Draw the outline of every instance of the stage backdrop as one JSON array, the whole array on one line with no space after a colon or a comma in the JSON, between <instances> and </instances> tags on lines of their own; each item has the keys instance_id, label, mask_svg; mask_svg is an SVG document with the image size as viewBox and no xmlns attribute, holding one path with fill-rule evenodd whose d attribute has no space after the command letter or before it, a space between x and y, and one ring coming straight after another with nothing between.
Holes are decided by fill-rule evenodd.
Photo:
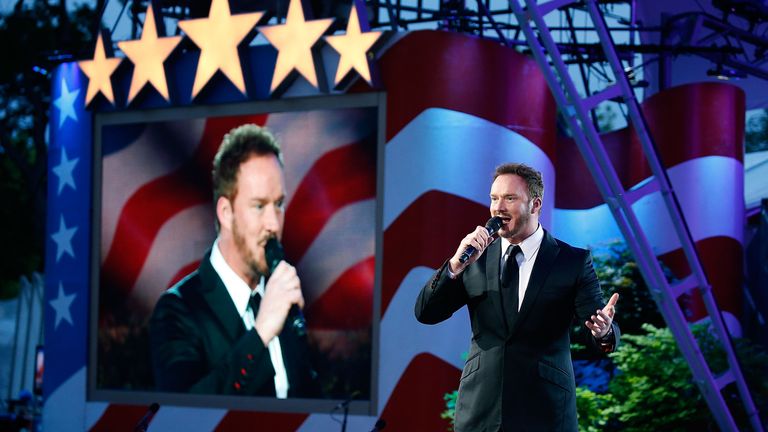
<instances>
[{"instance_id":1,"label":"stage backdrop","mask_svg":"<svg viewBox=\"0 0 768 432\"><path fill-rule=\"evenodd\" d=\"M378 417L387 421L387 430L445 430L443 394L456 388L470 337L470 324L464 309L440 325L427 326L417 323L412 313L416 295L433 271L452 253L461 237L488 218L488 193L493 167L505 161L520 161L541 169L546 184L542 224L557 236L582 248L620 238L572 142L556 138L554 102L534 61L494 43L447 32L425 31L396 36L377 60L386 107L381 193L375 201L381 212L381 256L361 250L358 263L381 260L379 341L373 361L377 377L376 415L351 415L348 430L371 430ZM88 358L91 288L89 265L93 254L109 256L111 234L102 231L101 242L95 244L91 212L93 163L92 112L82 109L87 81L75 64L66 64L55 70L53 100L68 99L73 105L57 104L52 108L46 290L46 350L44 427L48 430L120 430L137 423L152 400L134 404L94 401L87 392L91 365ZM674 89L650 99L643 107L676 188L680 188L682 203L709 276L715 283L716 294L726 311L738 316L740 280L742 214L741 137L743 121L743 94L726 84L706 84ZM338 431L338 418L324 413L283 413L163 405L149 430L247 430L254 425L270 431ZM608 138L627 188L640 184L648 176L629 131L617 131ZM665 227L666 221L658 219L657 196L638 202L642 224L652 233ZM244 98L220 81L194 105L240 102ZM664 236L651 235L652 244L672 267L680 250ZM330 310L345 310L345 297L324 299L331 291L315 296L308 307ZM299 79L283 98L318 95ZM169 81L176 79L182 89L191 88L191 78L183 78L183 69L169 67ZM714 265L705 252L710 248L727 248ZM374 92L366 83L355 83L347 93ZM268 86L269 76L252 76L257 88ZM355 172L355 166L334 165L341 173ZM250 99L267 99L266 92L258 89ZM156 98L147 97L144 104L163 106ZM274 62L274 54L265 53L259 60ZM138 109L119 103L116 112ZM183 107L192 103L180 97L174 103ZM209 212L202 203L189 211ZM128 297L144 296L135 287ZM210 232L199 240L204 245L212 237ZM189 256L173 266L183 269Z\"/></svg>"}]
</instances>

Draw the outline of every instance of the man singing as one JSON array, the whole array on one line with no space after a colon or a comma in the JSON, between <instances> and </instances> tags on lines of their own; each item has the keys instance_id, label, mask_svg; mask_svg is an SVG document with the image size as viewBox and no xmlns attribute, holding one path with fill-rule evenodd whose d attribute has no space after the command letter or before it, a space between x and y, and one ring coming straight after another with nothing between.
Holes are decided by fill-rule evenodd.
<instances>
[{"instance_id":1,"label":"man singing","mask_svg":"<svg viewBox=\"0 0 768 432\"><path fill-rule=\"evenodd\" d=\"M461 376L455 414L455 431L577 431L575 384L570 352L569 332L574 316L584 325L589 345L607 353L614 350L619 340L619 328L613 321L618 294L613 294L607 305L603 305L599 283L588 251L573 247L553 237L539 225L544 187L540 172L525 165L511 163L496 167L490 192L490 213L503 219L497 238L480 225L461 241L454 255L441 267L421 290L415 305L416 318L424 324L436 324L448 318L464 305L468 307L473 335L469 355ZM478 251L463 264L459 258L470 245Z\"/></svg>"},{"instance_id":2,"label":"man singing","mask_svg":"<svg viewBox=\"0 0 768 432\"><path fill-rule=\"evenodd\" d=\"M292 305L304 306L301 284L294 267L282 260L270 274L265 255L265 245L270 238L281 239L284 222L285 183L280 147L270 132L255 125L244 125L233 130L225 136L213 163L213 184L218 238L203 258L198 269L162 295L155 308L150 324L150 336L154 374L157 387L161 391L271 396L279 398L312 396L315 390L314 374L309 363L305 338L291 326Z\"/></svg>"}]
</instances>

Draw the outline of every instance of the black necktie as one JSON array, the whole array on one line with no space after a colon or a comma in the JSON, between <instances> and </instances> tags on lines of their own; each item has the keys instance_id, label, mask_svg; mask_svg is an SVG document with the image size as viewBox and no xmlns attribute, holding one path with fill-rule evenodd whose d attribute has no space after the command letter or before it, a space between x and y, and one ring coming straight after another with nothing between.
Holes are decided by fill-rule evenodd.
<instances>
[{"instance_id":1,"label":"black necktie","mask_svg":"<svg viewBox=\"0 0 768 432\"><path fill-rule=\"evenodd\" d=\"M249 302L253 317L254 323L255 323L256 318L262 297L258 292L257 292L250 296Z\"/></svg>"},{"instance_id":2,"label":"black necktie","mask_svg":"<svg viewBox=\"0 0 768 432\"><path fill-rule=\"evenodd\" d=\"M519 268L516 257L518 253L522 252L519 245L514 246L510 245L507 250L507 258L502 269L501 286L504 311L506 315L509 329L513 326L518 313L519 297Z\"/></svg>"}]
</instances>

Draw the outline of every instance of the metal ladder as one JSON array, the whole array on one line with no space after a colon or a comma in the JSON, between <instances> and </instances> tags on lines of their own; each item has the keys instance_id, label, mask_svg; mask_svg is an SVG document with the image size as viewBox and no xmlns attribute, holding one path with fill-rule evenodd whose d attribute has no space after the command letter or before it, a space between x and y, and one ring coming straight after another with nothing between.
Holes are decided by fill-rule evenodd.
<instances>
[{"instance_id":1,"label":"metal ladder","mask_svg":"<svg viewBox=\"0 0 768 432\"><path fill-rule=\"evenodd\" d=\"M637 261L638 266L657 304L692 371L695 380L721 430L726 431L738 431L735 420L721 392L725 386L735 383L753 430L762 432L763 428L757 411L739 366L730 337L697 254L693 241L667 174L659 159L640 107L627 78L602 14L596 0L552 0L539 4L534 0L508 0L535 59L544 75L554 97L571 130L581 153L602 195ZM568 5L584 6L595 27L606 59L614 75L615 83L597 93L583 97L578 92L543 17L549 13ZM629 117L638 135L644 154L653 174L650 181L636 189L624 190L589 113L602 102L617 99L626 104ZM673 285L668 282L631 206L636 200L655 192L660 192L691 271L691 275ZM677 300L681 296L694 288L698 289L704 301L714 332L726 354L729 370L715 377L702 353Z\"/></svg>"}]
</instances>

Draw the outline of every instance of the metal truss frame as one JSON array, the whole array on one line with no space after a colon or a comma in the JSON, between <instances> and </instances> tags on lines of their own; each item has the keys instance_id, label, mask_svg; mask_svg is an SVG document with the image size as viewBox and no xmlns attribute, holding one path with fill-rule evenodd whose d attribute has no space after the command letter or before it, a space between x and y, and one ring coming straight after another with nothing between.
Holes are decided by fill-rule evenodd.
<instances>
[{"instance_id":1,"label":"metal truss frame","mask_svg":"<svg viewBox=\"0 0 768 432\"><path fill-rule=\"evenodd\" d=\"M612 85L594 94L582 94L577 90L544 18L549 13L574 2L571 0L553 0L539 4L534 0L525 0L525 5L520 4L520 0L509 0L534 57L541 69L593 178L637 261L638 267L693 374L695 380L721 431L739 431L731 407L727 404L722 390L734 383L753 430L762 432L762 424L743 375L728 331L699 258L690 232L668 175L658 156L656 148L622 62L617 52L603 15L595 0L586 0L585 4L599 39L606 60L610 66L613 81ZM637 189L625 190L595 126L588 113L607 100L618 100L625 105L646 160L653 174L650 180ZM640 199L653 193L659 193L675 232L677 241L686 258L690 275L678 282L668 281L637 217L632 205ZM713 335L718 339L727 359L729 369L725 371L713 371L704 356L698 342L693 335L678 301L680 296L696 289L704 301Z\"/></svg>"}]
</instances>

